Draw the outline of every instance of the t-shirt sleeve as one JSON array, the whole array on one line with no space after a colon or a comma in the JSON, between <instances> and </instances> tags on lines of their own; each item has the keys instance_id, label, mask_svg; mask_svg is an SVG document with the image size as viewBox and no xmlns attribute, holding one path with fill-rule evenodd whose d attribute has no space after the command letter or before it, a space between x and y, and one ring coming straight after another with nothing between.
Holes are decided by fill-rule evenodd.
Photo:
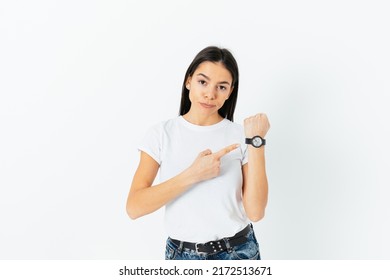
<instances>
[{"instance_id":1,"label":"t-shirt sleeve","mask_svg":"<svg viewBox=\"0 0 390 280\"><path fill-rule=\"evenodd\" d=\"M150 128L149 128L141 141L138 146L138 150L146 153L150 156L159 164L161 164L161 144L162 134L161 127L160 125L156 125Z\"/></svg>"},{"instance_id":2,"label":"t-shirt sleeve","mask_svg":"<svg viewBox=\"0 0 390 280\"><path fill-rule=\"evenodd\" d=\"M239 137L240 141L241 157L241 162L242 166L248 163L248 146L245 142L245 136L244 127L241 125L239 125Z\"/></svg>"}]
</instances>

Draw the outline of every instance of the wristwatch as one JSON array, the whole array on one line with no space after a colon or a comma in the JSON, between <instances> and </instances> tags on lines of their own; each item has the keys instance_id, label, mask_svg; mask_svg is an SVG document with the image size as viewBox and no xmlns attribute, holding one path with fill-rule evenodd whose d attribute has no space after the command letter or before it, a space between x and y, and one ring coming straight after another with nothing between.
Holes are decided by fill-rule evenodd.
<instances>
[{"instance_id":1,"label":"wristwatch","mask_svg":"<svg viewBox=\"0 0 390 280\"><path fill-rule=\"evenodd\" d=\"M250 144L256 148L260 148L262 146L266 144L266 140L259 136L255 136L252 138L245 138L245 142L246 144Z\"/></svg>"}]
</instances>

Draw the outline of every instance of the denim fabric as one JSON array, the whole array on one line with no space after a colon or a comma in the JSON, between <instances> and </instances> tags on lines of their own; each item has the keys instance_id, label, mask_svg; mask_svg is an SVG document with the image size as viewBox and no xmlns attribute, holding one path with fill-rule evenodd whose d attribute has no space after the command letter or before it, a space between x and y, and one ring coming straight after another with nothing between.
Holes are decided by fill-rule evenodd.
<instances>
[{"instance_id":1,"label":"denim fabric","mask_svg":"<svg viewBox=\"0 0 390 280\"><path fill-rule=\"evenodd\" d=\"M167 239L165 255L165 260L261 260L260 256L259 245L252 228L246 236L248 240L244 243L236 246L231 247L230 252L226 251L215 253L198 253L194 250L184 248L181 250L179 250L178 246L171 241L170 238Z\"/></svg>"}]
</instances>

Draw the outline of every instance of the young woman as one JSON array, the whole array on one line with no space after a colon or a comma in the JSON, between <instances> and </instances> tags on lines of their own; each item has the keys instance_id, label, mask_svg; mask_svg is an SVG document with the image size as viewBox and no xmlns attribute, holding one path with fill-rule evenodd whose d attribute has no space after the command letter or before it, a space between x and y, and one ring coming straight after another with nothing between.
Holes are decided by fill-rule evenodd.
<instances>
[{"instance_id":1,"label":"young woman","mask_svg":"<svg viewBox=\"0 0 390 280\"><path fill-rule=\"evenodd\" d=\"M257 222L264 216L268 194L268 186L265 167L265 136L269 128L269 123L266 114L258 114L245 119L244 127L232 121L238 94L239 76L236 60L228 50L212 46L204 49L194 58L187 71L184 78L179 116L156 125L150 129L139 147L140 153L140 162L133 179L127 202L127 214L134 219L153 212L165 205L165 224L168 235L165 255L167 259L260 259L259 246L250 221ZM159 170L161 184L152 185Z\"/></svg>"}]
</instances>

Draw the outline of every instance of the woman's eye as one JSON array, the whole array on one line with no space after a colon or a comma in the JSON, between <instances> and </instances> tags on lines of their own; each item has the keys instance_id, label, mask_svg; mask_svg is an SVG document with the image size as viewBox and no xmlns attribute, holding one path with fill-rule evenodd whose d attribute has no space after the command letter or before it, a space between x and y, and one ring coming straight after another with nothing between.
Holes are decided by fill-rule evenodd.
<instances>
[{"instance_id":1,"label":"woman's eye","mask_svg":"<svg viewBox=\"0 0 390 280\"><path fill-rule=\"evenodd\" d=\"M207 82L203 80L199 80L199 82L201 85L205 85L206 83Z\"/></svg>"},{"instance_id":2,"label":"woman's eye","mask_svg":"<svg viewBox=\"0 0 390 280\"><path fill-rule=\"evenodd\" d=\"M220 88L219 86L220 90L224 91L225 89L226 91L226 87L224 86L220 86Z\"/></svg>"}]
</instances>

